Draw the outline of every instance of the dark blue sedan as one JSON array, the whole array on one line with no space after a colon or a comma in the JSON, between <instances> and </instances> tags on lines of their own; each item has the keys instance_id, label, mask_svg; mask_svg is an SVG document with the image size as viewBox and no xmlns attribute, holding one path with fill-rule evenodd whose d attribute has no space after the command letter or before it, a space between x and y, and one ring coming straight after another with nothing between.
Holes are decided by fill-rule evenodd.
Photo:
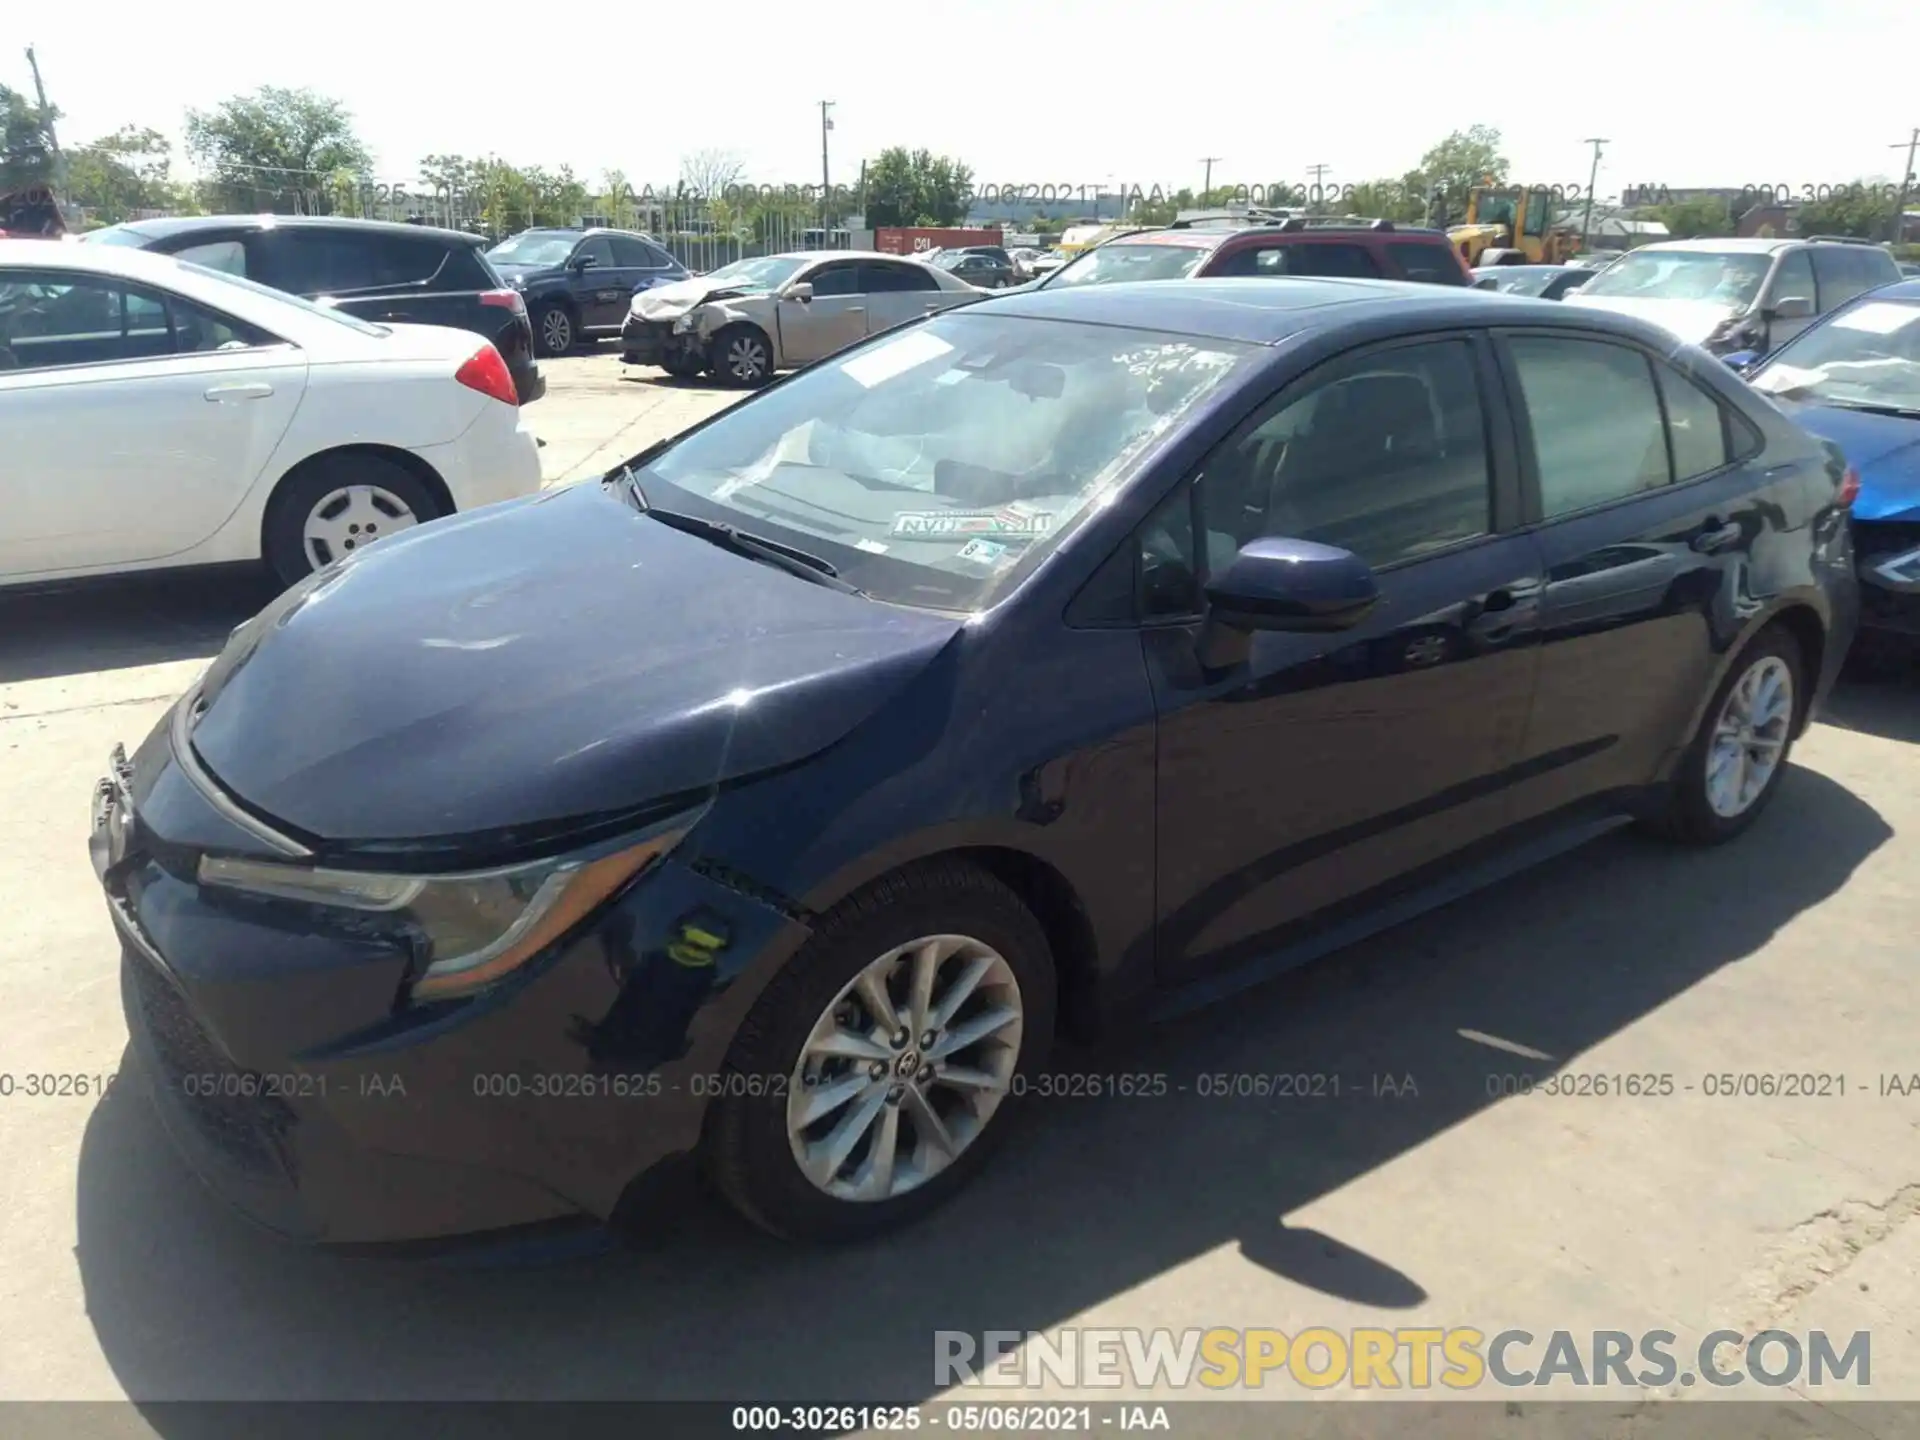
<instances>
[{"instance_id":1,"label":"dark blue sedan","mask_svg":"<svg viewBox=\"0 0 1920 1440\"><path fill-rule=\"evenodd\" d=\"M1838 444L1858 470L1860 491L1852 509L1862 589L1862 651L1881 662L1910 660L1920 648L1920 281L1906 281L1871 291L1829 315L1748 372L1755 387L1772 396L1801 426Z\"/></svg>"},{"instance_id":2,"label":"dark blue sedan","mask_svg":"<svg viewBox=\"0 0 1920 1440\"><path fill-rule=\"evenodd\" d=\"M978 1170L1026 1097L1043 1092L1057 1032L1095 1033L1213 998L1626 820L1699 845L1730 839L1758 817L1849 645L1857 604L1844 463L1708 357L1633 319L1556 304L1381 282L1230 280L1049 290L990 300L895 330L794 375L593 483L416 527L320 572L251 620L131 759L118 753L96 796L93 853L121 940L129 1028L170 1132L215 1188L283 1234L324 1242L405 1241L569 1216L610 1217L682 1165L700 1165L746 1216L788 1237L839 1238L895 1226L948 1198Z\"/></svg>"}]
</instances>

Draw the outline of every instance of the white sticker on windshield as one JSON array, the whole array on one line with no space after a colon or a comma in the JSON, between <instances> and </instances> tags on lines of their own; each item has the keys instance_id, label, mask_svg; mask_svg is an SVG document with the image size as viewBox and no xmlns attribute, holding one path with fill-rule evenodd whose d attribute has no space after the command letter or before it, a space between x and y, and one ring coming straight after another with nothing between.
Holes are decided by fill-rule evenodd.
<instances>
[{"instance_id":1,"label":"white sticker on windshield","mask_svg":"<svg viewBox=\"0 0 1920 1440\"><path fill-rule=\"evenodd\" d=\"M1920 321L1920 306L1888 302L1871 302L1858 307L1831 321L1833 327L1884 335L1893 333Z\"/></svg>"},{"instance_id":2,"label":"white sticker on windshield","mask_svg":"<svg viewBox=\"0 0 1920 1440\"><path fill-rule=\"evenodd\" d=\"M881 555L888 553L889 547L883 543L863 537L855 541L855 548L866 553Z\"/></svg>"},{"instance_id":3,"label":"white sticker on windshield","mask_svg":"<svg viewBox=\"0 0 1920 1440\"><path fill-rule=\"evenodd\" d=\"M844 373L865 388L870 388L928 361L950 353L954 347L923 328L909 332L896 340L844 362L841 367Z\"/></svg>"},{"instance_id":4,"label":"white sticker on windshield","mask_svg":"<svg viewBox=\"0 0 1920 1440\"><path fill-rule=\"evenodd\" d=\"M957 559L961 561L992 566L1007 553L1007 545L976 538L967 543L957 554Z\"/></svg>"}]
</instances>

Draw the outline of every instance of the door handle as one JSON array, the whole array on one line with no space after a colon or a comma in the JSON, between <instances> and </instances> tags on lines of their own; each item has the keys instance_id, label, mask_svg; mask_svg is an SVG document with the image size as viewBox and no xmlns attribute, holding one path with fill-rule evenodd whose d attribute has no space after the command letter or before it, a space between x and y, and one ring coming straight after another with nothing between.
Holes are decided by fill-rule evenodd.
<instances>
[{"instance_id":1,"label":"door handle","mask_svg":"<svg viewBox=\"0 0 1920 1440\"><path fill-rule=\"evenodd\" d=\"M1694 536L1690 542L1691 548L1696 552L1709 554L1723 550L1739 542L1743 537L1744 531L1740 525L1732 523L1722 523L1717 520L1707 522L1708 526Z\"/></svg>"},{"instance_id":2,"label":"door handle","mask_svg":"<svg viewBox=\"0 0 1920 1440\"><path fill-rule=\"evenodd\" d=\"M256 399L269 397L274 393L271 385L264 382L253 382L212 387L205 392L205 399L214 402L227 400Z\"/></svg>"},{"instance_id":3,"label":"door handle","mask_svg":"<svg viewBox=\"0 0 1920 1440\"><path fill-rule=\"evenodd\" d=\"M865 314L865 307L861 306L859 307L848 307L844 313L851 314Z\"/></svg>"}]
</instances>

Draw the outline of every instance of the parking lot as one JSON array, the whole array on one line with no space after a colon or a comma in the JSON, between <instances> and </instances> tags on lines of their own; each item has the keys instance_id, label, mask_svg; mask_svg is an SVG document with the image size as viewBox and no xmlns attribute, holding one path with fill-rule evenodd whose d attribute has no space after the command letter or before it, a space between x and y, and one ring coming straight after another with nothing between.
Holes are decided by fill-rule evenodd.
<instances>
[{"instance_id":1,"label":"parking lot","mask_svg":"<svg viewBox=\"0 0 1920 1440\"><path fill-rule=\"evenodd\" d=\"M1619 835L1111 1053L1074 1057L1092 1072L1168 1076L1163 1096L1038 1098L997 1164L948 1209L911 1231L856 1250L802 1252L759 1238L714 1204L685 1204L612 1253L486 1261L345 1259L288 1249L253 1233L210 1201L172 1154L135 1085L84 1098L1 1098L0 1395L9 1398L507 1398L922 1399L933 1393L933 1332L1102 1327L1472 1326L1483 1330L1872 1331L1872 1397L1920 1400L1920 1093L1900 1093L1920 1067L1913 917L1920 902L1920 687L1909 681L1844 685L1758 829L1734 845L1692 854ZM246 578L172 578L0 601L0 868L14 891L0 935L1 1072L115 1074L124 1064L116 946L85 851L88 794L113 743L137 741L268 591ZM737 394L625 367L610 348L545 365L551 390L532 412L549 484L582 479L731 402ZM1345 1076L1341 1099L1201 1094L1195 1077L1217 1072ZM1674 1076L1674 1093L1495 1096L1559 1066L1577 1074ZM1708 1095L1709 1075L1844 1075L1843 1096Z\"/></svg>"}]
</instances>

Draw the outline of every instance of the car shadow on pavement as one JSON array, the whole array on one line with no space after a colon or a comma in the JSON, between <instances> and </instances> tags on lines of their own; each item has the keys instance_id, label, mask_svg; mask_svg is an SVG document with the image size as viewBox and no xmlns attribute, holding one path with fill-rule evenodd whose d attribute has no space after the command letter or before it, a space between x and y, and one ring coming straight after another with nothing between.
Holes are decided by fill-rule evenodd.
<instances>
[{"instance_id":1,"label":"car shadow on pavement","mask_svg":"<svg viewBox=\"0 0 1920 1440\"><path fill-rule=\"evenodd\" d=\"M726 393L729 388L705 377L676 377L661 371L647 371L637 372L630 367L622 372L622 379L629 383L692 393Z\"/></svg>"},{"instance_id":2,"label":"car shadow on pavement","mask_svg":"<svg viewBox=\"0 0 1920 1440\"><path fill-rule=\"evenodd\" d=\"M0 684L214 656L223 646L232 629L263 608L279 591L269 575L260 567L239 566L156 575L131 576L39 591L21 591L0 595Z\"/></svg>"},{"instance_id":3,"label":"car shadow on pavement","mask_svg":"<svg viewBox=\"0 0 1920 1440\"><path fill-rule=\"evenodd\" d=\"M791 1249L749 1230L711 1201L689 1205L621 1249L520 1268L336 1257L284 1246L257 1234L206 1196L176 1161L136 1085L116 1086L88 1121L77 1180L78 1259L89 1315L119 1383L135 1400L309 1398L919 1400L933 1393L934 1330L1042 1330L1228 1244L1302 1290L1392 1312L1421 1303L1430 1288L1405 1254L1366 1254L1333 1235L1285 1225L1285 1217L1490 1108L1488 1074L1526 1066L1474 1038L1492 1036L1567 1062L1761 946L1802 912L1830 898L1891 833L1873 808L1823 775L1794 767L1764 820L1734 845L1689 852L1618 834L1207 1011L1068 1062L1070 1073L1169 1077L1164 1096L1035 1099L993 1165L952 1204L915 1228L859 1247ZM1414 1076L1418 1098L1200 1099L1199 1074ZM158 1405L146 1417L163 1434L190 1437Z\"/></svg>"},{"instance_id":4,"label":"car shadow on pavement","mask_svg":"<svg viewBox=\"0 0 1920 1440\"><path fill-rule=\"evenodd\" d=\"M1820 717L1823 722L1855 732L1910 743L1920 743L1920 665L1905 674L1869 679L1850 679L1832 691Z\"/></svg>"}]
</instances>

